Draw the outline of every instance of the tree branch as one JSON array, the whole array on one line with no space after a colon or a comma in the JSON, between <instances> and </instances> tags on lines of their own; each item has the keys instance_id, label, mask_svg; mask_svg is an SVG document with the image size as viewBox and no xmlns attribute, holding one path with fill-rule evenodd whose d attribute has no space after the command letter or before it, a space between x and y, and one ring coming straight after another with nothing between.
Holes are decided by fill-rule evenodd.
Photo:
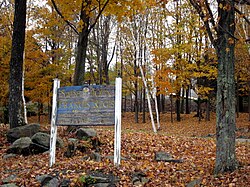
<instances>
[{"instance_id":1,"label":"tree branch","mask_svg":"<svg viewBox=\"0 0 250 187\"><path fill-rule=\"evenodd\" d=\"M65 18L60 11L57 6L54 0L51 0L51 1L53 5L53 6L58 14L70 27L71 28L72 28L75 33L78 34L79 34L79 33L76 28L72 23L65 19Z\"/></svg>"},{"instance_id":2,"label":"tree branch","mask_svg":"<svg viewBox=\"0 0 250 187\"><path fill-rule=\"evenodd\" d=\"M114 45L111 58L110 59L107 65L108 65L109 68L111 62L112 62L115 52L116 46Z\"/></svg>"},{"instance_id":3,"label":"tree branch","mask_svg":"<svg viewBox=\"0 0 250 187\"><path fill-rule=\"evenodd\" d=\"M105 4L103 6L99 12L93 24L89 26L91 27L88 29L88 32L90 32L97 22L102 13L107 5L109 1L110 0L106 0Z\"/></svg>"},{"instance_id":4,"label":"tree branch","mask_svg":"<svg viewBox=\"0 0 250 187\"><path fill-rule=\"evenodd\" d=\"M247 23L250 24L250 20L238 9L235 7L234 8L236 13L237 13L242 16Z\"/></svg>"},{"instance_id":5,"label":"tree branch","mask_svg":"<svg viewBox=\"0 0 250 187\"><path fill-rule=\"evenodd\" d=\"M250 5L250 0L235 0L235 1L237 4L246 5Z\"/></svg>"},{"instance_id":6,"label":"tree branch","mask_svg":"<svg viewBox=\"0 0 250 187\"><path fill-rule=\"evenodd\" d=\"M211 29L209 23L209 19L205 19L205 15L203 11L202 10L201 6L194 0L189 0L189 1L196 10L200 17L204 23L208 36L210 40L214 47L216 46L215 44L215 40Z\"/></svg>"},{"instance_id":7,"label":"tree branch","mask_svg":"<svg viewBox=\"0 0 250 187\"><path fill-rule=\"evenodd\" d=\"M222 27L219 25L218 25L221 29L223 31L229 35L236 40L240 40L239 39L227 30L223 29L223 27Z\"/></svg>"},{"instance_id":8,"label":"tree branch","mask_svg":"<svg viewBox=\"0 0 250 187\"><path fill-rule=\"evenodd\" d=\"M205 4L207 9L210 16L210 21L214 28L215 28L217 31L216 26L212 12L210 7L207 0L206 2L205 0Z\"/></svg>"}]
</instances>

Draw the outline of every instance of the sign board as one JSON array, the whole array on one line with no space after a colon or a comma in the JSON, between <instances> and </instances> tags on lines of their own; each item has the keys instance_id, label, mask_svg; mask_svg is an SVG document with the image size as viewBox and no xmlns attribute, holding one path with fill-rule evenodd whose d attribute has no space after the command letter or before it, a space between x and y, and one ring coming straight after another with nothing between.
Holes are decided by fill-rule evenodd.
<instances>
[{"instance_id":1,"label":"sign board","mask_svg":"<svg viewBox=\"0 0 250 187\"><path fill-rule=\"evenodd\" d=\"M60 83L59 79L54 79L53 94L52 114L51 123L50 152L50 157L49 166L51 167L55 163L56 147L57 126L68 126L75 125L80 126L84 125L86 126L115 125L114 156L114 164L118 167L120 163L121 145L121 112L122 90L122 78L116 78L116 82L115 86L93 85L76 86L68 87L64 87L60 88Z\"/></svg>"},{"instance_id":2,"label":"sign board","mask_svg":"<svg viewBox=\"0 0 250 187\"><path fill-rule=\"evenodd\" d=\"M78 86L64 87L58 89L57 96L58 101L57 102L57 117L56 124L57 126L70 125L92 125L90 126L99 125L114 125L115 121L115 87L108 85L86 85L82 86Z\"/></svg>"}]
</instances>

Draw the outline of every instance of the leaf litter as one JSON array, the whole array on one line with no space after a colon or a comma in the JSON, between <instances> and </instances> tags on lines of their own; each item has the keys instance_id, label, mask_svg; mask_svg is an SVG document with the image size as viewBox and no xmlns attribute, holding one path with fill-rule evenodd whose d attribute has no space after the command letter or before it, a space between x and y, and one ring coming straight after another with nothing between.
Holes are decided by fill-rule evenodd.
<instances>
[{"instance_id":1,"label":"leaf litter","mask_svg":"<svg viewBox=\"0 0 250 187\"><path fill-rule=\"evenodd\" d=\"M75 186L80 177L90 171L101 171L107 173L112 173L120 178L118 186L133 186L132 179L132 175L136 172L143 172L149 180L144 186L186 186L191 183L201 186L246 186L250 185L250 159L249 143L236 143L237 158L239 162L239 167L236 171L215 176L213 171L215 160L215 152L216 148L214 136L206 136L209 134L215 134L215 119L208 122L202 120L200 123L197 118L194 118L190 115L183 115L181 122L170 123L170 114L165 114L161 116L161 130L156 134L152 132L152 127L148 118L147 123L134 123L133 113L125 113L122 123L122 135L121 156L125 158L119 167L115 167L112 160L105 159L105 156L113 155L114 139L114 131L113 127L95 127L98 133L98 137L102 144L100 147L100 153L103 159L99 162L95 162L91 160L86 160L82 159L85 153L77 152L75 156L67 159L64 155L64 149L57 150L56 155L56 164L51 168L48 167L49 159L48 153L28 156L17 156L7 159L2 158L10 144L7 141L5 136L8 126L4 125L0 125L0 152L1 156L0 161L0 185L7 178L14 175L12 182L16 183L19 186L41 186L36 177L45 174L49 174L53 176L57 176L60 180L69 178L71 182L70 186ZM174 159L182 159L182 163L163 162L155 161L155 152L163 151L172 155ZM249 128L249 123L246 115L242 114L237 120L237 129L245 129ZM58 127L59 135L66 141L69 136L62 127ZM249 132L245 131L238 131L237 136L249 137ZM50 125L41 125L45 130L49 130Z\"/></svg>"}]
</instances>

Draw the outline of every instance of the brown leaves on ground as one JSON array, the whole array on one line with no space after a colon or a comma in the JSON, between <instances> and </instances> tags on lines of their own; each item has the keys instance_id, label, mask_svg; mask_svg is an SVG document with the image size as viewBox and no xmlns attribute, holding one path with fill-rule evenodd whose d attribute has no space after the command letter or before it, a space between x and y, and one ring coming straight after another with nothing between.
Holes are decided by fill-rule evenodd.
<instances>
[{"instance_id":1,"label":"brown leaves on ground","mask_svg":"<svg viewBox=\"0 0 250 187\"><path fill-rule=\"evenodd\" d=\"M134 117L132 113L126 113L122 122L122 156L128 160L122 160L119 168L114 167L113 162L105 158L100 162L82 159L85 153L78 152L73 158L67 158L62 155L65 150L57 150L56 157L56 165L52 168L48 168L49 157L47 153L25 157L21 156L17 156L13 158L5 159L0 158L0 181L12 175L16 175L18 177L12 181L21 186L39 186L39 182L35 178L36 176L46 174L54 175L61 179L67 178L71 180L71 186L74 186L80 176L84 175L89 171L102 171L108 173L113 173L120 178L119 186L133 186L132 181L132 174L139 171L146 174L149 181L145 186L186 186L190 181L200 180L200 186L246 186L250 185L250 147L249 143L241 143L236 145L237 156L239 163L239 169L231 173L227 173L217 176L213 176L213 171L215 159L215 140L213 136L210 138L204 138L206 135L215 133L215 118L212 116L210 123L203 120L199 123L197 118L193 118L192 115L183 115L181 122L170 123L170 114L161 115L161 130L156 134L153 133L149 117L146 124L141 123L137 124L133 122ZM113 127L96 127L102 145L100 148L100 153L103 157L109 155L113 155L114 139L114 132ZM183 163L158 162L154 160L155 152L163 151L171 154L174 159L182 159ZM249 128L249 123L246 115L242 115L237 120L237 128L243 130L237 132L237 136L249 136L249 131L245 130ZM9 145L6 140L5 134L8 127L2 125L0 132L1 137L0 154L3 155ZM66 141L67 137L63 130L63 127L59 127L59 133ZM44 125L45 130L50 126Z\"/></svg>"}]
</instances>

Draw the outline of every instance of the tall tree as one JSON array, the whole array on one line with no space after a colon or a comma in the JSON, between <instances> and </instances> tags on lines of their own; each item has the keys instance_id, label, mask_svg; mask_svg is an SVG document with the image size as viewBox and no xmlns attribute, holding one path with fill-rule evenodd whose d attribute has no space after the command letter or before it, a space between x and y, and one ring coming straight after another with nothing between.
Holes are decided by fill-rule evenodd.
<instances>
[{"instance_id":1,"label":"tall tree","mask_svg":"<svg viewBox=\"0 0 250 187\"><path fill-rule=\"evenodd\" d=\"M235 30L235 17L234 0L218 0L217 3L218 14L217 19L218 19L216 24L213 13L208 0L202 1L190 0L190 2L194 7L197 11L203 21L210 40L214 47L215 48L218 60L218 76L217 81L216 116L216 155L215 168L214 172L216 174L228 171L234 171L237 167L237 162L235 148L235 132L236 128L235 119L235 83L234 76L235 72L234 63L235 59L234 55L235 43L235 38L234 34ZM215 33L211 32L214 28Z\"/></svg>"},{"instance_id":2,"label":"tall tree","mask_svg":"<svg viewBox=\"0 0 250 187\"><path fill-rule=\"evenodd\" d=\"M57 12L61 17L78 35L78 39L76 53L76 60L75 67L73 85L80 85L84 84L85 80L85 66L87 54L88 39L90 32L96 24L99 18L103 12L105 8L109 2L109 0L104 1L100 0L96 1L90 0L85 0L75 2L67 1L59 1L51 0L54 7ZM70 22L72 21L77 21L77 26ZM94 14L93 11L97 11L97 14Z\"/></svg>"},{"instance_id":3,"label":"tall tree","mask_svg":"<svg viewBox=\"0 0 250 187\"><path fill-rule=\"evenodd\" d=\"M9 90L9 112L10 128L15 128L13 127L21 126L25 124L24 119L24 109L22 95L23 68L24 50L25 38L26 16L26 0L15 0L15 9L13 27L12 43L12 47L10 63L10 67Z\"/></svg>"}]
</instances>

